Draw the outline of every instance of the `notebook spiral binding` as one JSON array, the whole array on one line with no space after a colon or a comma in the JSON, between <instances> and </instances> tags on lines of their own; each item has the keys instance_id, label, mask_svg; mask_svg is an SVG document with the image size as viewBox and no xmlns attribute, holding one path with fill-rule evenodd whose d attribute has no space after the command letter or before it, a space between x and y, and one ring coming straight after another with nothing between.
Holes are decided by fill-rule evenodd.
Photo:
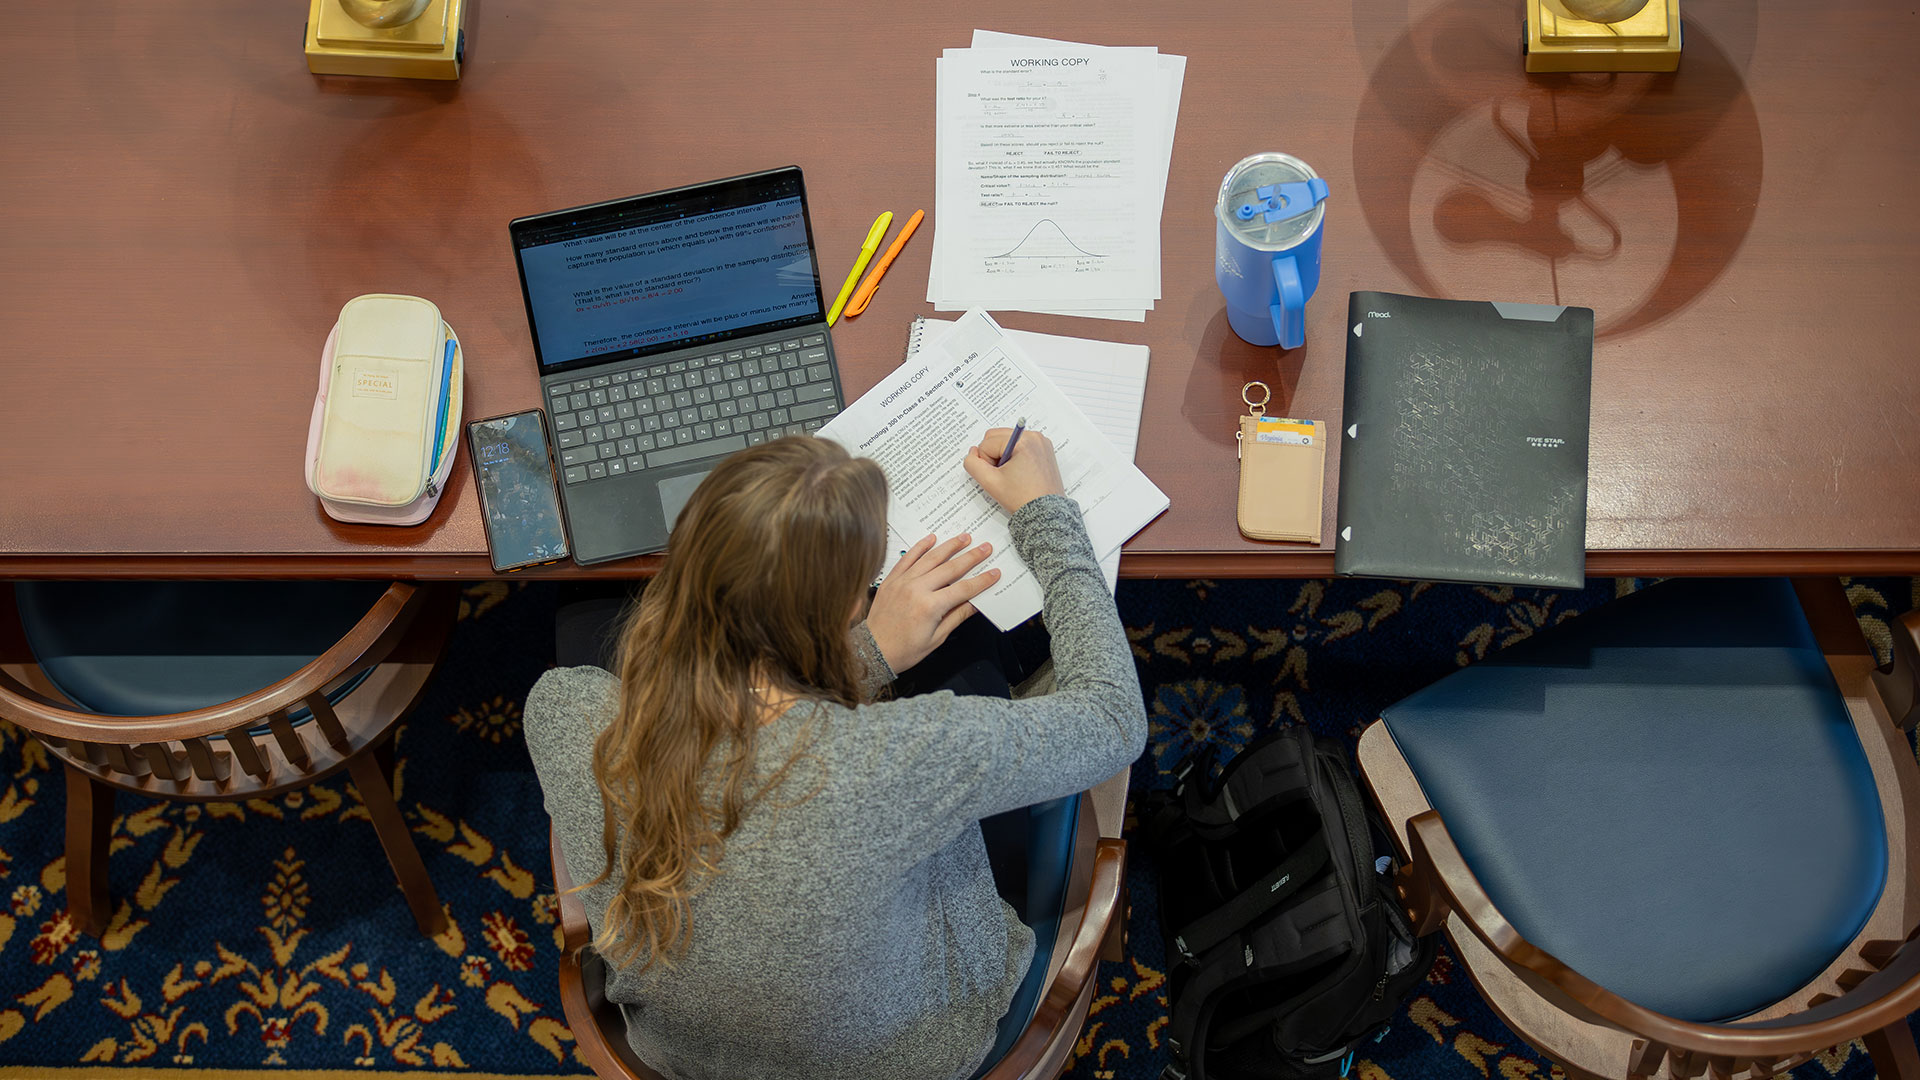
<instances>
[{"instance_id":1,"label":"notebook spiral binding","mask_svg":"<svg viewBox=\"0 0 1920 1080\"><path fill-rule=\"evenodd\" d=\"M924 327L928 320L923 315L913 319L908 328L906 347L904 355L908 359L916 354L922 347L924 335Z\"/></svg>"}]
</instances>

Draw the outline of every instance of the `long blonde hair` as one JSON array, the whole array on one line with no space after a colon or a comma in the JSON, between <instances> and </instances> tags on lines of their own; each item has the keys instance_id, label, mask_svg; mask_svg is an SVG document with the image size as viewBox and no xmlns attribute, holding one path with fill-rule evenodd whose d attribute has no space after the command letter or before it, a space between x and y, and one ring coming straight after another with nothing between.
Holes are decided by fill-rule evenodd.
<instances>
[{"instance_id":1,"label":"long blonde hair","mask_svg":"<svg viewBox=\"0 0 1920 1080\"><path fill-rule=\"evenodd\" d=\"M725 843L755 799L784 780L791 759L750 792L758 730L767 714L762 696L858 705L860 673L848 621L884 556L886 484L878 465L826 440L790 436L736 453L714 470L688 501L671 535L664 567L648 586L621 633L617 664L622 690L617 717L594 741L594 770L602 798L606 868L590 885L611 877L617 883L594 948L618 967L644 958L640 971L683 950L691 928L690 899L719 866ZM703 796L708 764L720 750L718 801Z\"/></svg>"}]
</instances>

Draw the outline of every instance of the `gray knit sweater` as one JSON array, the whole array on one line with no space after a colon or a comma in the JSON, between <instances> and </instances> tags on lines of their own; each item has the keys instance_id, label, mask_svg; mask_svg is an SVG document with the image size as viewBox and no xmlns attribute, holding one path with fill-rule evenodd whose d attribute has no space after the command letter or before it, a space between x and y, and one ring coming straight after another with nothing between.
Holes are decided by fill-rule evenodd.
<instances>
[{"instance_id":1,"label":"gray knit sweater","mask_svg":"<svg viewBox=\"0 0 1920 1080\"><path fill-rule=\"evenodd\" d=\"M756 804L727 842L721 869L692 900L692 928L685 955L641 973L610 969L606 995L623 1006L632 1047L652 1068L682 1080L782 1078L965 1078L979 1066L1034 952L1033 936L995 892L978 819L1085 789L1121 770L1144 749L1146 720L1131 652L1074 503L1060 495L1029 502L1010 522L1017 550L1042 583L1057 678L1056 693L1022 702L940 693L849 709L801 704L761 729L755 769L763 776L805 747L807 752L775 795ZM602 872L602 810L591 768L592 741L616 711L618 680L598 667L547 671L529 694L524 719L529 748L572 880L587 882ZM893 679L863 624L854 632L875 692ZM606 882L581 894L596 935L612 886Z\"/></svg>"}]
</instances>

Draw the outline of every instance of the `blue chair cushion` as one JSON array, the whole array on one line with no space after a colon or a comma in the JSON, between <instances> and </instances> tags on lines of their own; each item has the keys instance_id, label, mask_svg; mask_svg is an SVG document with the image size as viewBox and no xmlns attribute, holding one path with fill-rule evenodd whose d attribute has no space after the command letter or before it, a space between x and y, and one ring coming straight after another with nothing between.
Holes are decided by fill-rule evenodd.
<instances>
[{"instance_id":1,"label":"blue chair cushion","mask_svg":"<svg viewBox=\"0 0 1920 1080\"><path fill-rule=\"evenodd\" d=\"M207 707L251 694L297 671L340 640L386 591L385 582L33 582L14 585L19 615L34 657L55 687L85 709L101 715L132 716L169 714ZM356 679L336 689L329 697L336 701L358 683Z\"/></svg>"},{"instance_id":2,"label":"blue chair cushion","mask_svg":"<svg viewBox=\"0 0 1920 1080\"><path fill-rule=\"evenodd\" d=\"M1739 1018L1790 996L1826 968L1858 932L1879 900L1887 872L1887 840L1876 785L1842 699L1787 581L1679 580L1657 585L1564 623L1440 681L1384 712L1386 727L1489 898L1525 938L1620 997L1679 1019L1706 1023Z\"/></svg>"}]
</instances>

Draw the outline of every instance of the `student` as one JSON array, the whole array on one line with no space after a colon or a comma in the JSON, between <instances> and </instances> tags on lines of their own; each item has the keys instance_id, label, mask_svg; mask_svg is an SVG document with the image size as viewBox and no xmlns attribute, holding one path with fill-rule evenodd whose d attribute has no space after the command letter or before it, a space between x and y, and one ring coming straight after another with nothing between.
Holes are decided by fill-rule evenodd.
<instances>
[{"instance_id":1,"label":"student","mask_svg":"<svg viewBox=\"0 0 1920 1080\"><path fill-rule=\"evenodd\" d=\"M1027 431L1006 463L997 460L1010 432L999 428L968 452L964 468L1010 515L1014 544L1043 587L1056 674L1054 693L1021 701L943 693L875 700L974 613L970 600L998 579L996 570L966 577L988 553L962 537L922 540L902 556L867 605L867 588L885 558L886 481L877 466L824 439L787 437L731 455L701 484L677 520L664 566L619 631L614 666L549 670L527 697L526 737L565 859L608 967L607 998L622 1004L633 1049L658 1072L676 1078L967 1078L1006 1050L1028 1017L1007 1015L1035 955L1034 935L998 893L980 820L1082 791L1124 769L1144 748L1146 721L1131 653L1075 504L1065 497L1050 441Z\"/></svg>"}]
</instances>

